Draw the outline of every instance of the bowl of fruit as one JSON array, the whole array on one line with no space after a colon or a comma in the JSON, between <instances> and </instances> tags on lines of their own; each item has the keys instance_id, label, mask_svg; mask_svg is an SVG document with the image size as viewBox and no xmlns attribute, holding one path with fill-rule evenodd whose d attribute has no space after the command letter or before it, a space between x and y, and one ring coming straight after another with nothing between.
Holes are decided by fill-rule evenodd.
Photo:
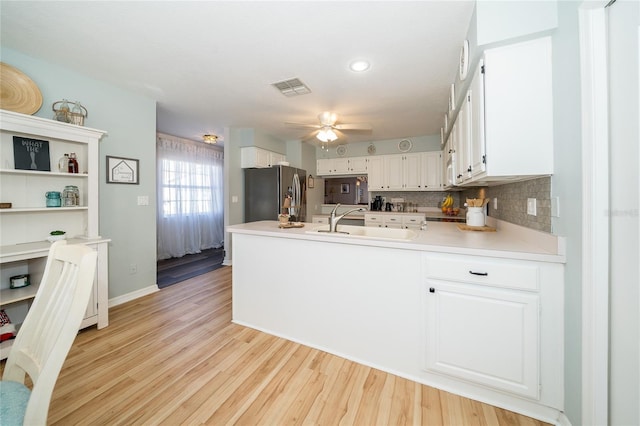
<instances>
[{"instance_id":1,"label":"bowl of fruit","mask_svg":"<svg viewBox=\"0 0 640 426\"><path fill-rule=\"evenodd\" d=\"M451 195L447 195L443 201L441 205L441 207L442 213L448 216L457 216L459 213L460 209L456 207L454 207L454 200L452 196Z\"/></svg>"}]
</instances>

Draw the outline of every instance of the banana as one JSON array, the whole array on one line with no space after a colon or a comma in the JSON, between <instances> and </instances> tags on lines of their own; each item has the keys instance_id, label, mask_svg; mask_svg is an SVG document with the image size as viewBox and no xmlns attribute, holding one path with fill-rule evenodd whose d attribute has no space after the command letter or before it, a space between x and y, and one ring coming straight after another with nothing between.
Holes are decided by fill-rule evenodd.
<instances>
[{"instance_id":1,"label":"banana","mask_svg":"<svg viewBox=\"0 0 640 426\"><path fill-rule=\"evenodd\" d=\"M444 208L448 208L453 206L454 202L454 200L452 196L451 195L447 195L445 199L443 200L442 207Z\"/></svg>"}]
</instances>

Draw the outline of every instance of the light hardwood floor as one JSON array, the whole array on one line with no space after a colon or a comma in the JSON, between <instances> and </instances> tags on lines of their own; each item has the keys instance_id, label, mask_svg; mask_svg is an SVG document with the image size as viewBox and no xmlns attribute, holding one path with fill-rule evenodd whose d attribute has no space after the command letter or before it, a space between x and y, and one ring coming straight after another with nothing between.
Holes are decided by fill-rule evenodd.
<instances>
[{"instance_id":1,"label":"light hardwood floor","mask_svg":"<svg viewBox=\"0 0 640 426\"><path fill-rule=\"evenodd\" d=\"M539 421L432 388L295 343L231 323L231 267L224 267L131 302L110 309L110 326L102 330L91 328L79 334L61 372L53 396L49 417L49 423L61 425L201 425L282 425L543 425Z\"/></svg>"}]
</instances>

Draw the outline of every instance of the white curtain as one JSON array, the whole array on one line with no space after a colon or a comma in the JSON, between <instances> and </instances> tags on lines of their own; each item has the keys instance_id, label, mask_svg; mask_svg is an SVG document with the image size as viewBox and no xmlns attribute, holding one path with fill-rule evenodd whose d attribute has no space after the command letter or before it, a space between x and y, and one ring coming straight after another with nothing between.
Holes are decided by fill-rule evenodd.
<instances>
[{"instance_id":1,"label":"white curtain","mask_svg":"<svg viewBox=\"0 0 640 426\"><path fill-rule=\"evenodd\" d=\"M222 247L224 235L223 212L223 152L204 144L165 135L157 135L157 260L197 253L205 249Z\"/></svg>"}]
</instances>

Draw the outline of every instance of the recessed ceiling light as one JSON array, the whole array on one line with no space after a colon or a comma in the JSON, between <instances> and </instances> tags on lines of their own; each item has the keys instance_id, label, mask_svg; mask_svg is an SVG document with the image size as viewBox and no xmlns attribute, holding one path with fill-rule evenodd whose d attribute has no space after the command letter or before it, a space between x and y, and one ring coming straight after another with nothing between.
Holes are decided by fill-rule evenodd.
<instances>
[{"instance_id":1,"label":"recessed ceiling light","mask_svg":"<svg viewBox=\"0 0 640 426\"><path fill-rule=\"evenodd\" d=\"M351 63L349 67L352 71L357 72L362 72L368 70L370 66L369 62L365 60L356 60Z\"/></svg>"}]
</instances>

